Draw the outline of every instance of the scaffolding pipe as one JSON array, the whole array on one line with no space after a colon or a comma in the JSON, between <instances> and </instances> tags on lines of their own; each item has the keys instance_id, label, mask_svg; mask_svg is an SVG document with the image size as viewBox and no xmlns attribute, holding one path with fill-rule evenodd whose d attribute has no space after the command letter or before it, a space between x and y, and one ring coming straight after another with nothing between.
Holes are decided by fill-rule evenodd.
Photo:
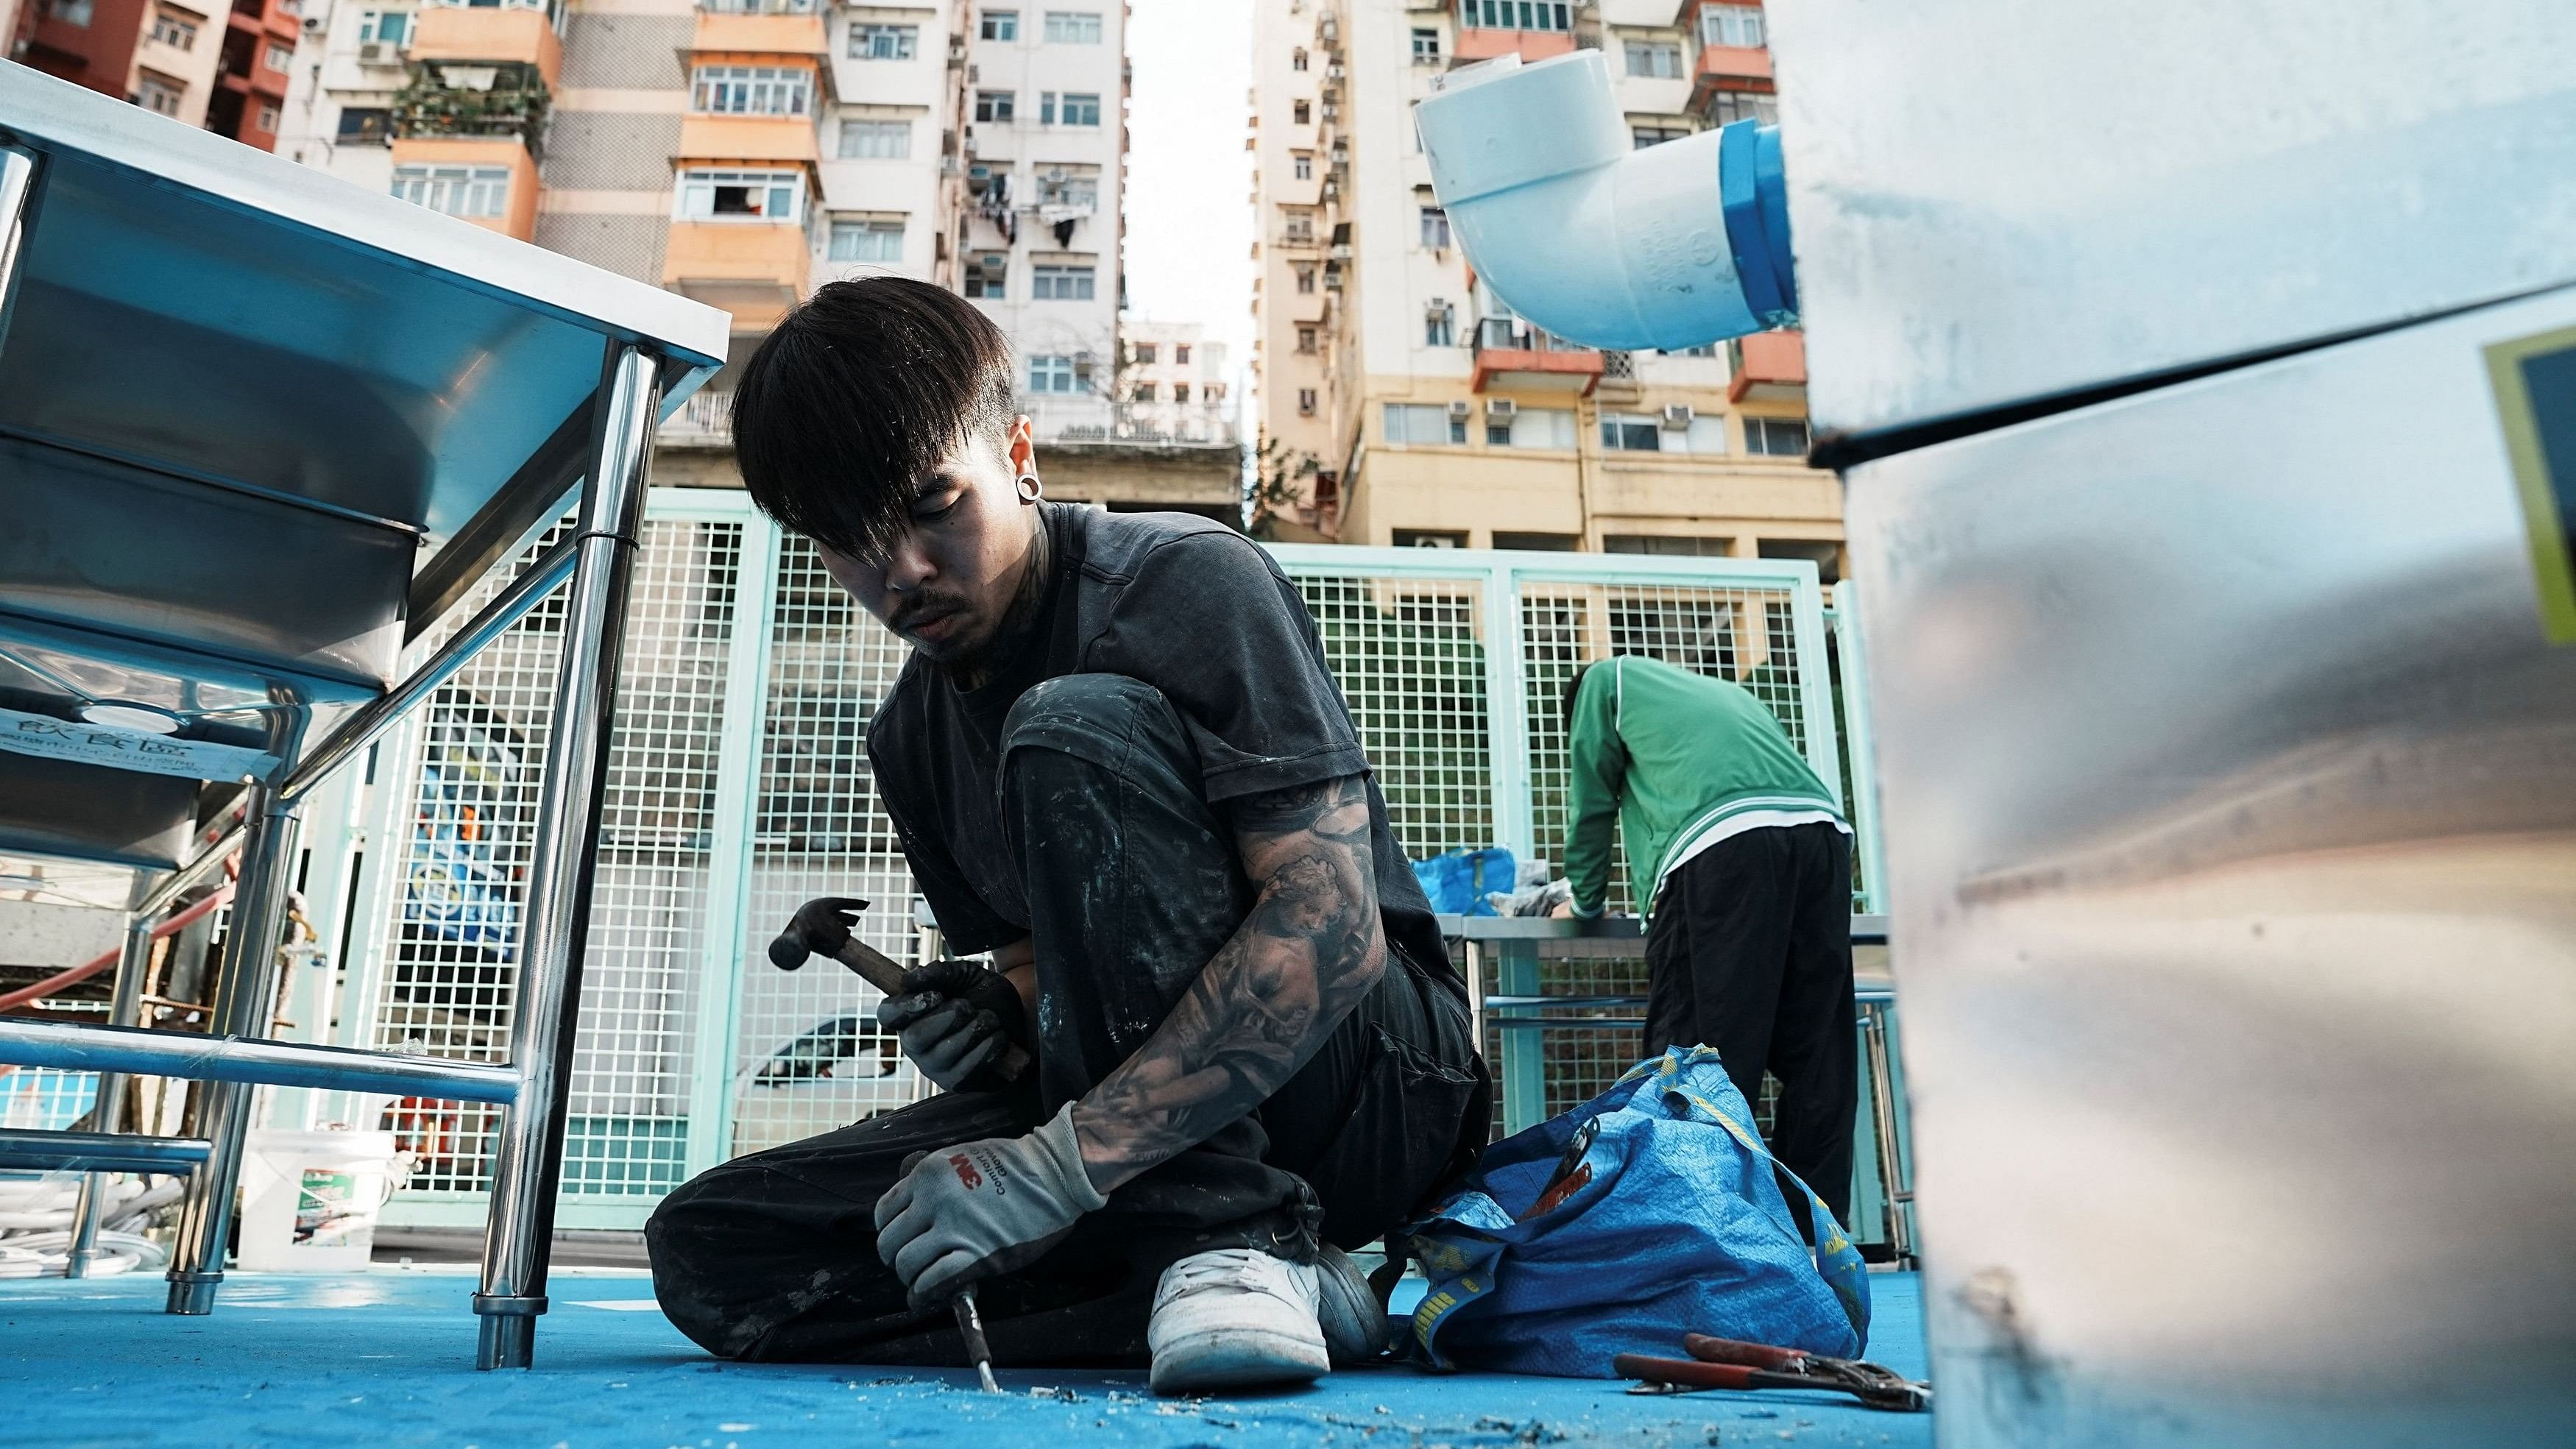
<instances>
[{"instance_id":1,"label":"scaffolding pipe","mask_svg":"<svg viewBox=\"0 0 2576 1449\"><path fill-rule=\"evenodd\" d=\"M83 1190L109 1172L184 1174L207 1160L212 1146L205 1139L156 1137L127 1134L0 1128L0 1166L45 1171L81 1171L89 1174ZM87 1263L75 1260L81 1271L66 1271L66 1277L85 1277ZM94 1246L84 1247L76 1233L73 1251L94 1252Z\"/></svg>"},{"instance_id":2,"label":"scaffolding pipe","mask_svg":"<svg viewBox=\"0 0 2576 1449\"><path fill-rule=\"evenodd\" d=\"M73 1071L117 1072L229 1083L289 1086L501 1104L514 1100L519 1074L506 1064L450 1060L264 1039L0 1018L0 1062Z\"/></svg>"},{"instance_id":3,"label":"scaffolding pipe","mask_svg":"<svg viewBox=\"0 0 2576 1449\"><path fill-rule=\"evenodd\" d=\"M154 940L166 931L180 929L194 914L194 908L158 926L141 914L129 915L113 986L108 1025L133 1027ZM85 1277L96 1256L96 1235L102 1218L106 1179L102 1169L94 1169L84 1176L76 1203L65 1271L66 1278ZM124 1073L100 1072L91 1117L98 1134L116 1134L121 1123L128 1080ZM134 896L142 897L149 892L138 883Z\"/></svg>"}]
</instances>

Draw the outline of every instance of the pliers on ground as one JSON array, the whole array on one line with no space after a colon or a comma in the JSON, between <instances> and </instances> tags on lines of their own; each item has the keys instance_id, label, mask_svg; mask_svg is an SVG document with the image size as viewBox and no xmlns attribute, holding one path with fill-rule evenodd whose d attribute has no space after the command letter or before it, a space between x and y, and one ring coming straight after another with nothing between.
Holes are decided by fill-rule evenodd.
<instances>
[{"instance_id":1,"label":"pliers on ground","mask_svg":"<svg viewBox=\"0 0 2576 1449\"><path fill-rule=\"evenodd\" d=\"M1678 1392L1704 1388L1747 1390L1793 1388L1849 1393L1869 1407L1897 1411L1925 1411L1931 1407L1931 1386L1906 1379L1879 1364L1810 1354L1803 1351L1688 1333L1682 1342L1689 1359L1669 1359L1637 1354L1616 1355L1613 1368L1618 1375L1643 1381L1634 1392Z\"/></svg>"}]
</instances>

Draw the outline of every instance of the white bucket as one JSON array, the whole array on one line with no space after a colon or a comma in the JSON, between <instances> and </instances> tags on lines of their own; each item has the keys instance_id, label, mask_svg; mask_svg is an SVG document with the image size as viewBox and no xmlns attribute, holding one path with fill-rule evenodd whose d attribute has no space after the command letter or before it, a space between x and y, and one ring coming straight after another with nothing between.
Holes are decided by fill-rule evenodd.
<instances>
[{"instance_id":1,"label":"white bucket","mask_svg":"<svg viewBox=\"0 0 2576 1449\"><path fill-rule=\"evenodd\" d=\"M390 1132L257 1130L250 1133L241 1178L243 1202L240 1220L239 1265L244 1270L307 1273L355 1272L367 1267L379 1210L389 1194L387 1173L396 1146Z\"/></svg>"}]
</instances>

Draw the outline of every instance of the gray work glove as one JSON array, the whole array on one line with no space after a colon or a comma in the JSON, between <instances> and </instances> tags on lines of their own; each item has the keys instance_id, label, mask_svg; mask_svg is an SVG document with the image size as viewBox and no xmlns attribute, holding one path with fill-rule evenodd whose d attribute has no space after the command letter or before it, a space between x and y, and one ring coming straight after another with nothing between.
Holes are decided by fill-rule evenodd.
<instances>
[{"instance_id":1,"label":"gray work glove","mask_svg":"<svg viewBox=\"0 0 2576 1449\"><path fill-rule=\"evenodd\" d=\"M1023 1008L1018 990L1001 974L971 962L942 959L905 971L902 992L881 1000L875 1015L880 1028L896 1035L904 1052L927 1078L948 1091L967 1084L991 1090L1005 1085L990 1073L977 1074L1000 1055L1006 1045L1016 1043L1026 1049Z\"/></svg>"},{"instance_id":2,"label":"gray work glove","mask_svg":"<svg viewBox=\"0 0 2576 1449\"><path fill-rule=\"evenodd\" d=\"M985 1138L924 1154L880 1200L874 1211L879 1255L906 1285L915 1312L937 1307L973 1281L1025 1267L1063 1239L1081 1215L1104 1207L1107 1199L1091 1184L1080 1159L1068 1105L1042 1127L1021 1138Z\"/></svg>"}]
</instances>

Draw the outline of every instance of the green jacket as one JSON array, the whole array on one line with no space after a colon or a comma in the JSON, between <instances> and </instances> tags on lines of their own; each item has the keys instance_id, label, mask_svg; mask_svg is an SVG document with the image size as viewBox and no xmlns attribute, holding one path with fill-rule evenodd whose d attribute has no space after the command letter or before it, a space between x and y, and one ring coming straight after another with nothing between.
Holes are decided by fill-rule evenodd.
<instances>
[{"instance_id":1,"label":"green jacket","mask_svg":"<svg viewBox=\"0 0 2576 1449\"><path fill-rule=\"evenodd\" d=\"M1847 828L1840 808L1765 706L1743 687L1642 656L1615 656L1586 671L1577 694L1571 732L1567 876L1577 917L1596 917L1604 911L1612 857L1611 821L1616 814L1639 912L1649 911L1665 876L1702 848L1750 828L1825 820Z\"/></svg>"}]
</instances>

